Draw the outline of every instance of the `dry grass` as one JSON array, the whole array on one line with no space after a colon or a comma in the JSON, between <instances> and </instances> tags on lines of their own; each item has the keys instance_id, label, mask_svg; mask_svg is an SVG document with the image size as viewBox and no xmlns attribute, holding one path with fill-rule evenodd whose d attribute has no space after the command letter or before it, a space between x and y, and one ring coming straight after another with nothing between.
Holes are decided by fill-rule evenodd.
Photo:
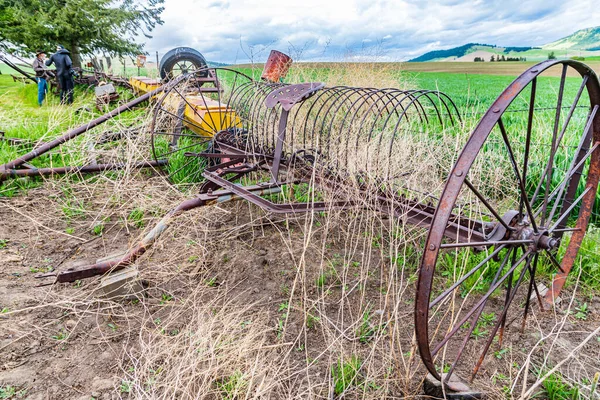
<instances>
[{"instance_id":1,"label":"dry grass","mask_svg":"<svg viewBox=\"0 0 600 400\"><path fill-rule=\"evenodd\" d=\"M414 284L425 230L405 225L402 218L388 218L372 208L373 201L353 186L342 189L307 191L309 197L322 196L325 200L350 198L365 206L344 212L336 210L284 218L266 213L244 202L195 210L181 216L138 263L142 278L149 283L147 290L132 302L106 300L97 293L97 282L92 280L74 288L63 284L37 293L35 302L8 311L9 324L0 320L0 326L15 335L2 345L1 351L14 348L32 336L50 338L59 330L66 335L59 342L69 350L80 344L98 346L112 356L111 370L100 373L113 381L115 396L144 399L243 398L413 398L419 394L424 371L417 354L413 331ZM79 181L71 176L49 180L25 199L39 208L27 207L18 199L6 201L13 219L16 214L37 222L20 234L21 240L73 240L81 244L94 239L89 233L100 223L104 225L101 249L94 249L104 255L129 242L130 247L144 234L132 225L131 210L142 209L144 229L149 230L161 215L187 197L169 186L163 178L128 170ZM580 383L582 374L591 377L598 361L593 328L574 326L568 316L577 292L573 290L569 308L555 311L555 322L547 324L547 314L534 313L529 320L539 338L534 347L524 348L517 339L503 358L494 362L485 376L474 384L489 391L490 398L505 398L499 387L509 386L513 397L534 392L539 384L529 371L560 366L564 376ZM437 194L468 133L446 135L440 140L407 132L400 137L392 168L400 170L414 159L420 160L405 182L420 195ZM147 131L143 130L111 146L83 146L94 141L98 133L90 133L59 151L58 157L132 162L149 158ZM353 64L332 70L327 83L361 86L399 86L386 69ZM503 186L503 170L494 170L482 180L492 187ZM69 384L73 393L88 394L89 384ZM292 72L305 81L312 73L302 67ZM125 131L126 125L112 124L104 130ZM47 248L30 253L38 263ZM582 337L588 337L587 347L573 347ZM284 191L277 200L284 201L294 195ZM36 199L38 191L49 195L47 200ZM462 132L470 132L473 121L468 121ZM565 349L554 357L561 339ZM399 82L403 89L411 87L410 82Z\"/></svg>"}]
</instances>

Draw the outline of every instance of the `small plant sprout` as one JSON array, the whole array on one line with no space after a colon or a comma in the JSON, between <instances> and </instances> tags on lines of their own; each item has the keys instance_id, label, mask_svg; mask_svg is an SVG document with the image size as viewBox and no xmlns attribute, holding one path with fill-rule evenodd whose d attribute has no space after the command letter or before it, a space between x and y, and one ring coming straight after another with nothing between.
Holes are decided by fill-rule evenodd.
<instances>
[{"instance_id":1,"label":"small plant sprout","mask_svg":"<svg viewBox=\"0 0 600 400\"><path fill-rule=\"evenodd\" d=\"M144 219L144 210L141 208L134 208L129 214L127 219L136 227L140 229L144 227L145 224Z\"/></svg>"},{"instance_id":2,"label":"small plant sprout","mask_svg":"<svg viewBox=\"0 0 600 400\"><path fill-rule=\"evenodd\" d=\"M352 355L348 360L340 360L337 364L333 366L331 370L334 388L334 393L336 396L340 396L352 387L360 386L361 382L360 371L362 364L361 360L356 356Z\"/></svg>"},{"instance_id":3,"label":"small plant sprout","mask_svg":"<svg viewBox=\"0 0 600 400\"><path fill-rule=\"evenodd\" d=\"M246 397L243 395L247 392L248 386L248 382L244 376L240 371L236 371L236 372L228 377L216 382L216 386L221 393L221 398L225 400L233 400Z\"/></svg>"},{"instance_id":4,"label":"small plant sprout","mask_svg":"<svg viewBox=\"0 0 600 400\"><path fill-rule=\"evenodd\" d=\"M164 305L173 300L174 297L171 295L167 293L163 293L161 297L160 305Z\"/></svg>"}]
</instances>

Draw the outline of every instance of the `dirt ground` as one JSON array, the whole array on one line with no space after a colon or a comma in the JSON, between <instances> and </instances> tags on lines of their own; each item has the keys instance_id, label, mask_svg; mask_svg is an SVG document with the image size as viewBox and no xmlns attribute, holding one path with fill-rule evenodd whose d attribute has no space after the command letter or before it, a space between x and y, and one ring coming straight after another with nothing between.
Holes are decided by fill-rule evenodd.
<instances>
[{"instance_id":1,"label":"dirt ground","mask_svg":"<svg viewBox=\"0 0 600 400\"><path fill-rule=\"evenodd\" d=\"M13 398L44 399L196 398L412 398L421 396L424 373L413 338L413 307L416 270L389 263L388 246L402 250L402 241L383 245L377 239L386 236L387 219L362 214L308 215L292 218L275 217L243 202L194 210L181 216L136 266L148 288L131 300L111 300L101 295L98 278L67 284L39 287L36 274L84 264L128 248L168 210L183 198L156 176L123 183L105 176L92 182L50 181L17 197L0 199L0 311L0 388L13 387ZM585 321L566 316L570 293L565 293L564 308L542 313L535 307L525 335L518 334L519 317L509 325L504 352L490 352L474 386L494 398L519 397L523 382L535 383L535 370L558 364L599 325L600 301L597 296L585 299L591 311ZM600 338L593 338L579 355L563 365L562 373L572 383L588 382L600 368ZM351 362L355 356L362 360L359 377L340 396L335 387L335 375L342 362ZM141 208L144 220L131 219L131 211ZM410 231L410 240L417 241L424 231Z\"/></svg>"}]
</instances>

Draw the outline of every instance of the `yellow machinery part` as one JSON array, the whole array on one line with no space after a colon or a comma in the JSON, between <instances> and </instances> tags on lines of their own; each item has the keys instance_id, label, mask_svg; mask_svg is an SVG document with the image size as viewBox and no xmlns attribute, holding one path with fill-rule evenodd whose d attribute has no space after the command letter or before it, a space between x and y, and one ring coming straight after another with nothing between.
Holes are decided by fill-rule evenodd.
<instances>
[{"instance_id":1,"label":"yellow machinery part","mask_svg":"<svg viewBox=\"0 0 600 400\"><path fill-rule=\"evenodd\" d=\"M200 135L212 137L214 133L233 127L241 127L241 120L236 114L234 110L221 103L200 94L190 94L185 96L185 102L178 93L169 93L163 101L162 107L174 115L181 115L180 107L186 106L183 112L184 124L187 128ZM130 83L136 93L141 94L149 92L158 88L161 84L160 80L144 77L130 77Z\"/></svg>"}]
</instances>

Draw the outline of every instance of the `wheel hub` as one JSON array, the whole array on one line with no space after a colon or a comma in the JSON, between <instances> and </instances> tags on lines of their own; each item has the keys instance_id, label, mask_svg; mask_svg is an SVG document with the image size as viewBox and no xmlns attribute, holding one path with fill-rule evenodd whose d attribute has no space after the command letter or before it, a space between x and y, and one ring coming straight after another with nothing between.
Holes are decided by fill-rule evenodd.
<instances>
[{"instance_id":1,"label":"wheel hub","mask_svg":"<svg viewBox=\"0 0 600 400\"><path fill-rule=\"evenodd\" d=\"M560 240L549 236L550 234L546 227L539 227L537 233L530 225L529 221L524 217L515 227L515 229L510 236L512 240L531 240L532 242L529 246L529 250L536 252L543 250L552 250L558 248L560 245Z\"/></svg>"}]
</instances>

